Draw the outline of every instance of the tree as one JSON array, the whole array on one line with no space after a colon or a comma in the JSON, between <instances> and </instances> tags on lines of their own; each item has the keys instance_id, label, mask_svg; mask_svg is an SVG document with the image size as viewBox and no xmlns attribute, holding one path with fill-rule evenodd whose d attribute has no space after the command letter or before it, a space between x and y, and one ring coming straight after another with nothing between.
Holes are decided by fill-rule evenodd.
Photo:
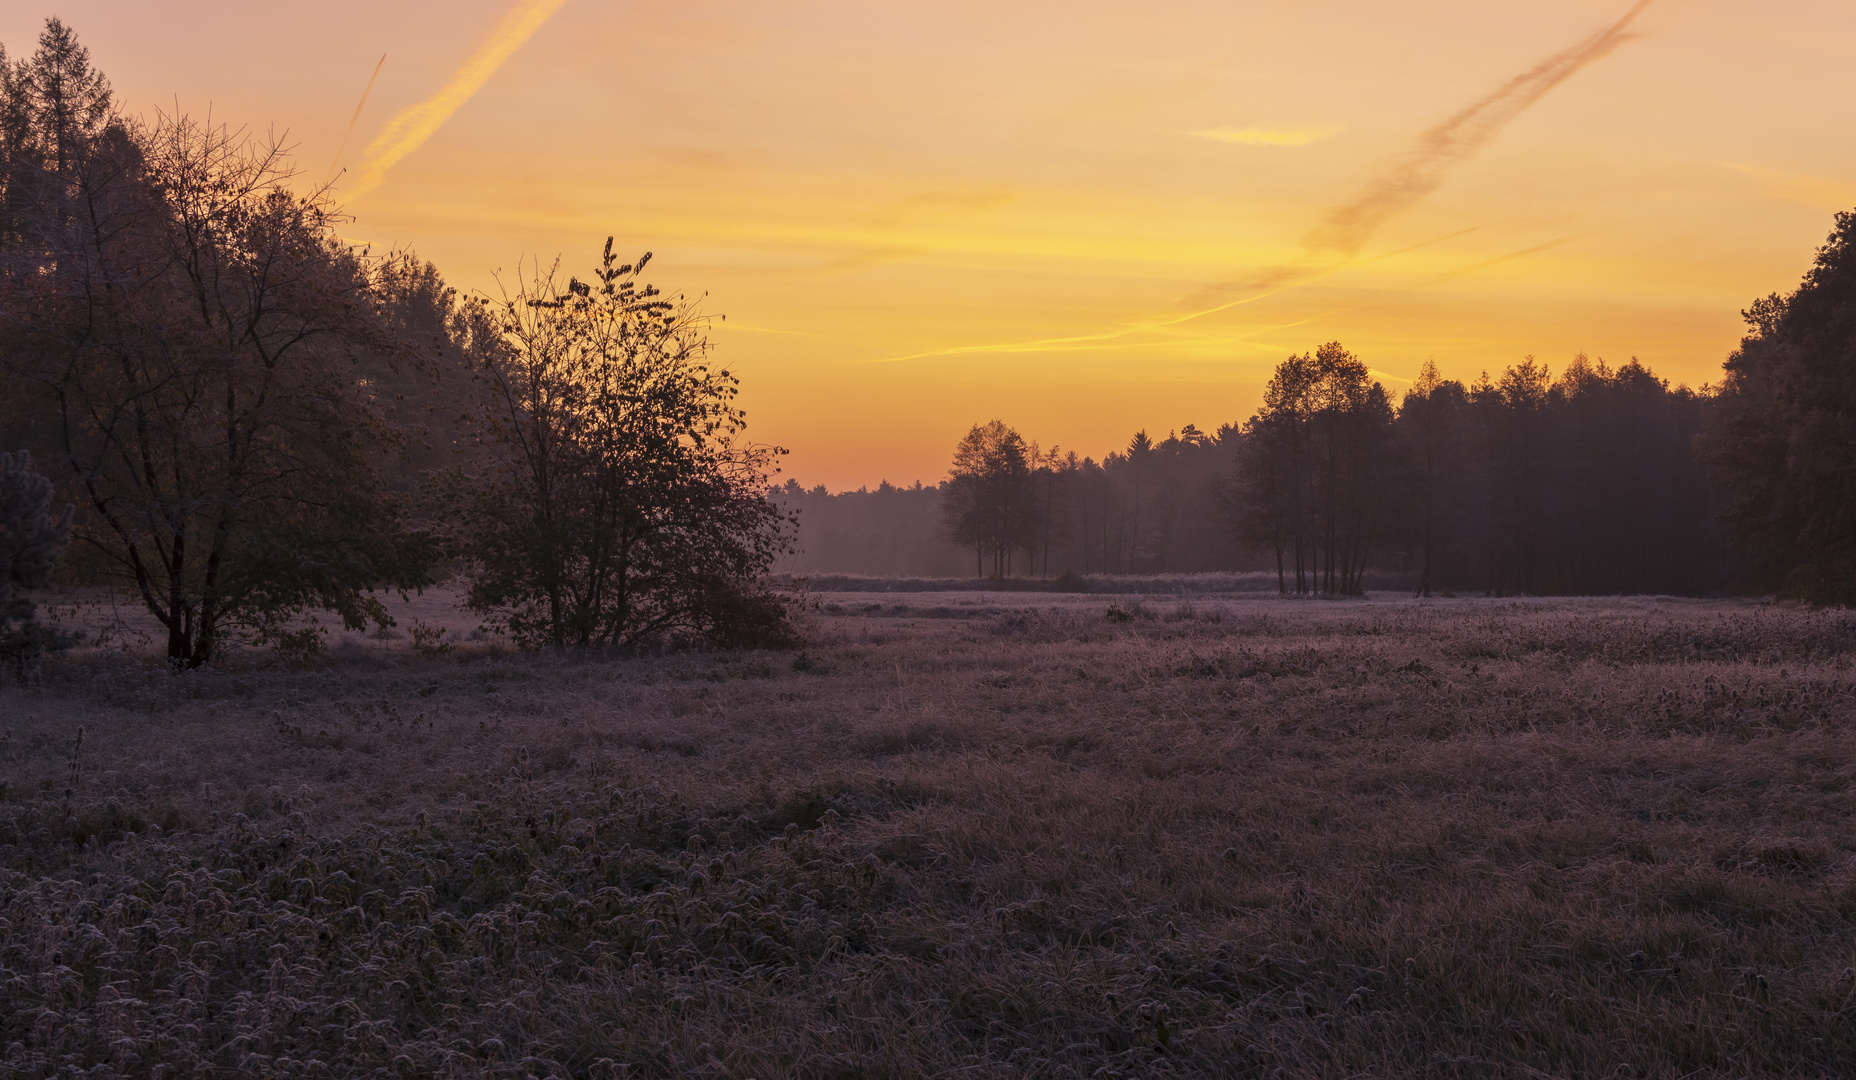
<instances>
[{"instance_id":1,"label":"tree","mask_svg":"<svg viewBox=\"0 0 1856 1080\"><path fill-rule=\"evenodd\" d=\"M1013 552L1021 548L1033 552L1038 538L1036 501L1032 482L1033 450L1017 432L996 419L985 424L975 424L956 446L943 506L943 526L950 540L973 548L979 573L983 577L990 557L992 577L1002 578L1011 573Z\"/></svg>"},{"instance_id":2,"label":"tree","mask_svg":"<svg viewBox=\"0 0 1856 1080\"><path fill-rule=\"evenodd\" d=\"M48 585L59 556L70 538L72 510L68 505L62 513L53 513L54 490L51 481L31 469L29 453L0 453L0 660L21 668L39 654L64 642L36 621L36 605L23 591Z\"/></svg>"},{"instance_id":3,"label":"tree","mask_svg":"<svg viewBox=\"0 0 1856 1080\"><path fill-rule=\"evenodd\" d=\"M1492 592L1539 594L1546 590L1546 533L1555 519L1551 512L1557 503L1554 482L1566 459L1553 453L1556 441L1551 430L1561 400L1554 393L1549 368L1528 355L1520 364L1506 368L1497 382L1480 386L1476 399L1486 421L1492 482L1487 492L1491 520L1488 541Z\"/></svg>"},{"instance_id":4,"label":"tree","mask_svg":"<svg viewBox=\"0 0 1856 1080\"><path fill-rule=\"evenodd\" d=\"M28 404L81 505L73 533L110 579L131 589L167 630L167 656L179 666L209 663L230 634L280 642L293 619L312 610L334 611L351 628L389 620L373 589L424 585L432 549L407 522L405 501L383 485L380 468L398 440L362 368L409 361L406 346L378 316L373 260L340 242L334 230L340 219L321 194L294 196L285 186L293 173L282 147L176 116L142 126L103 115L108 85L86 71L82 52L54 21L22 75L26 132L10 136L9 229L0 251L0 324L10 396ZM29 188L33 199L23 205L10 195Z\"/></svg>"},{"instance_id":5,"label":"tree","mask_svg":"<svg viewBox=\"0 0 1856 1080\"><path fill-rule=\"evenodd\" d=\"M1286 556L1293 561L1295 592L1354 594L1360 592L1372 544L1383 525L1387 500L1382 459L1389 442L1393 410L1382 385L1371 381L1365 365L1336 342L1322 346L1315 354L1285 359L1265 389L1264 402L1243 431L1240 477L1230 497L1241 534L1274 551L1281 591L1289 591Z\"/></svg>"},{"instance_id":6,"label":"tree","mask_svg":"<svg viewBox=\"0 0 1856 1080\"><path fill-rule=\"evenodd\" d=\"M1050 564L1053 539L1063 539L1067 533L1066 523L1061 513L1081 464L1074 451L1064 456L1057 445L1040 454L1034 444L1030 457L1034 465L1036 529L1041 539L1041 556L1044 576L1050 576Z\"/></svg>"},{"instance_id":7,"label":"tree","mask_svg":"<svg viewBox=\"0 0 1856 1080\"><path fill-rule=\"evenodd\" d=\"M498 301L481 298L474 321L479 393L476 420L487 459L482 467L450 474L443 499L455 553L466 560L467 606L492 617L524 647L634 647L686 636L721 644L786 642L793 636L784 605L761 582L775 558L791 550L792 521L767 497L767 482L781 449L744 442L745 416L733 404L739 380L703 362L709 349L700 317L687 306L665 300L639 277L648 259L617 266L610 238L592 282L558 281L558 264L544 271L539 265Z\"/></svg>"},{"instance_id":8,"label":"tree","mask_svg":"<svg viewBox=\"0 0 1856 1080\"><path fill-rule=\"evenodd\" d=\"M1465 415L1468 408L1467 392L1460 382L1442 379L1434 362L1427 359L1411 389L1405 395L1399 411L1397 426L1410 476L1410 499L1405 509L1409 536L1418 549L1419 577L1415 592L1418 597L1429 597L1440 576L1443 549L1454 539L1452 511L1463 497L1463 476L1466 464Z\"/></svg>"},{"instance_id":9,"label":"tree","mask_svg":"<svg viewBox=\"0 0 1856 1080\"><path fill-rule=\"evenodd\" d=\"M1856 211L1838 213L1832 230L1798 289L1787 296L1769 295L1742 313L1750 331L1725 364L1725 377L1713 400L1713 418L1699 444L1724 503L1722 515L1771 582L1782 582L1786 592L1820 603L1856 604Z\"/></svg>"},{"instance_id":10,"label":"tree","mask_svg":"<svg viewBox=\"0 0 1856 1080\"><path fill-rule=\"evenodd\" d=\"M0 244L18 240L22 219L31 215L34 205L58 196L57 190L116 126L111 89L106 78L91 66L88 54L71 30L55 17L47 20L33 56L16 64L7 63L4 49L0 49Z\"/></svg>"}]
</instances>

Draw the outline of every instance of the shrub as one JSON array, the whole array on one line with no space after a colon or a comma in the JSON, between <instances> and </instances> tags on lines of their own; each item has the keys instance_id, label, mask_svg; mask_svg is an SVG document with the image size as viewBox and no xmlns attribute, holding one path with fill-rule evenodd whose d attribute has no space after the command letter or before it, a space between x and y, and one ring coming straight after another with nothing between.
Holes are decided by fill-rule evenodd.
<instances>
[{"instance_id":1,"label":"shrub","mask_svg":"<svg viewBox=\"0 0 1856 1080\"><path fill-rule=\"evenodd\" d=\"M610 238L592 285L538 268L499 303L483 302L477 309L480 406L490 458L478 472L449 475L439 497L442 513L453 523L454 551L466 561L467 603L526 648L627 648L699 639L715 645L782 643L793 637L784 605L763 582L774 559L790 550L792 520L766 497L767 480L782 449L744 442L745 417L734 405L738 379L703 362L709 349L698 316L637 279L648 258L616 267Z\"/></svg>"},{"instance_id":2,"label":"shrub","mask_svg":"<svg viewBox=\"0 0 1856 1080\"><path fill-rule=\"evenodd\" d=\"M36 605L23 591L47 585L57 560L69 540L73 510L68 506L57 515L52 514L53 486L47 478L32 470L28 452L0 453L0 662L13 667L23 675L26 664L48 650L65 647L69 640L37 622Z\"/></svg>"}]
</instances>

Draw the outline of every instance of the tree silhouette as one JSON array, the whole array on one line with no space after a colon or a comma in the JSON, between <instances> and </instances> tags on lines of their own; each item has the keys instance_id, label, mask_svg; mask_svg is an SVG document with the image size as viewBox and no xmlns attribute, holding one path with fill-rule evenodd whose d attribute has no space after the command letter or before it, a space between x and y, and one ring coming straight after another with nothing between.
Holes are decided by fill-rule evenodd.
<instances>
[{"instance_id":1,"label":"tree silhouette","mask_svg":"<svg viewBox=\"0 0 1856 1080\"><path fill-rule=\"evenodd\" d=\"M1012 554L1019 549L1032 551L1039 536L1034 493L1031 477L1034 449L1015 431L996 419L985 424L975 424L956 446L943 503L943 528L952 541L973 548L978 575L987 575L987 561L991 561L991 577L1002 578L1012 573Z\"/></svg>"},{"instance_id":2,"label":"tree silhouette","mask_svg":"<svg viewBox=\"0 0 1856 1080\"><path fill-rule=\"evenodd\" d=\"M1315 354L1288 358L1277 369L1265 391L1264 405L1245 427L1239 482L1232 498L1242 533L1256 542L1267 544L1275 556L1280 590L1291 592L1287 572L1293 567L1295 593L1359 593L1374 542L1385 521L1390 471L1382 467L1393 418L1390 401L1381 384L1370 381L1365 364L1336 342L1322 346Z\"/></svg>"},{"instance_id":3,"label":"tree silhouette","mask_svg":"<svg viewBox=\"0 0 1856 1080\"><path fill-rule=\"evenodd\" d=\"M1397 427L1402 457L1409 467L1408 493L1404 506L1407 533L1418 549L1418 578L1416 596L1429 597L1438 579L1442 552L1453 544L1458 516L1451 512L1464 495L1462 460L1468 451L1466 421L1468 394L1460 382L1443 380L1434 361L1427 360L1400 407Z\"/></svg>"},{"instance_id":4,"label":"tree silhouette","mask_svg":"<svg viewBox=\"0 0 1856 1080\"><path fill-rule=\"evenodd\" d=\"M1725 364L1726 374L1714 402L1714 416L1701 445L1725 502L1723 514L1760 568L1792 594L1815 601L1848 605L1856 601L1856 211L1838 213L1833 229L1798 289L1788 296L1770 295L1743 312L1750 331Z\"/></svg>"},{"instance_id":5,"label":"tree silhouette","mask_svg":"<svg viewBox=\"0 0 1856 1080\"><path fill-rule=\"evenodd\" d=\"M536 269L500 300L481 303L478 333L481 434L489 455L480 469L452 473L444 500L455 550L467 562L468 607L491 615L525 647L625 647L687 636L721 644L784 641L792 636L784 605L760 583L776 557L790 549L790 521L765 494L779 449L744 442L745 417L733 404L739 380L709 365L700 317L687 307L663 299L639 277L649 258L617 265L610 238L592 282L558 281L558 268Z\"/></svg>"},{"instance_id":6,"label":"tree silhouette","mask_svg":"<svg viewBox=\"0 0 1856 1080\"><path fill-rule=\"evenodd\" d=\"M280 641L295 617L314 608L335 611L351 628L388 618L370 589L424 583L430 550L406 524L403 500L384 488L380 465L398 437L358 369L364 356L388 365L406 356L405 344L377 318L373 260L339 242L334 230L340 218L321 196L289 193L290 165L279 147L175 116L133 125L108 113L108 88L66 30L53 19L35 55L8 82L7 230L0 248L0 307L7 396L32 416L35 442L72 482L81 507L74 534L112 580L130 588L166 629L169 659L187 667L209 662L231 630Z\"/></svg>"}]
</instances>

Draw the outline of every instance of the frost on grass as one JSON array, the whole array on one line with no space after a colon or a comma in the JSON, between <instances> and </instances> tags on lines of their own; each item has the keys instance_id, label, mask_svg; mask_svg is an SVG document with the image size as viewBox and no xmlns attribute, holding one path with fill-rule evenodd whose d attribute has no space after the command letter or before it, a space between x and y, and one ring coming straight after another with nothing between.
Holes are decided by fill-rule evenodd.
<instances>
[{"instance_id":1,"label":"frost on grass","mask_svg":"<svg viewBox=\"0 0 1856 1080\"><path fill-rule=\"evenodd\" d=\"M1291 602L1234 596L1109 601L1092 595L963 599L841 596L809 617L807 650L561 663L417 651L400 641L311 670L147 672L103 653L60 660L37 687L0 696L0 1045L10 1074L334 1076L1011 1076L1530 1075L1835 1074L1856 1057L1856 836L1852 836L1856 622L1844 614L1746 604L1648 600Z\"/></svg>"}]
</instances>

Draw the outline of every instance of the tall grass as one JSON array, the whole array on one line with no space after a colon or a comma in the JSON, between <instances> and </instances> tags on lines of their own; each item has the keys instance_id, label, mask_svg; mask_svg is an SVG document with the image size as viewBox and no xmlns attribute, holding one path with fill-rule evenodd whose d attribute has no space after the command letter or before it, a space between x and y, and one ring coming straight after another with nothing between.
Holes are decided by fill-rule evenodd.
<instances>
[{"instance_id":1,"label":"tall grass","mask_svg":"<svg viewBox=\"0 0 1856 1080\"><path fill-rule=\"evenodd\" d=\"M1856 1057L1855 616L1744 603L1653 600L1296 602L1257 598L837 596L809 614L807 651L580 662L434 654L395 640L312 669L165 673L102 654L49 664L42 685L0 695L0 1045L14 1075L873 1076L1840 1075Z\"/></svg>"}]
</instances>

